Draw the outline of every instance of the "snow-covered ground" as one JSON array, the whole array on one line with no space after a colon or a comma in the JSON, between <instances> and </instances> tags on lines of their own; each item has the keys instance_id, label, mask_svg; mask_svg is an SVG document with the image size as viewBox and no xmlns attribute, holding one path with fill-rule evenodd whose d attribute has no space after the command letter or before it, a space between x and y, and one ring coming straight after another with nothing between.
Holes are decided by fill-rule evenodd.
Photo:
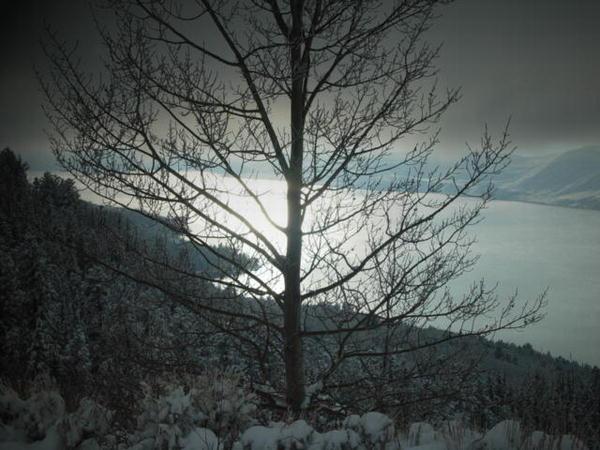
<instances>
[{"instance_id":1,"label":"snow-covered ground","mask_svg":"<svg viewBox=\"0 0 600 450\"><path fill-rule=\"evenodd\" d=\"M348 416L345 420L319 432L304 419L287 422L272 422L265 426L247 420L254 411L249 406L249 398L229 395L221 402L210 405L208 410L197 402L199 398L206 399L205 392L184 391L181 387L174 386L158 397L147 396L141 404L144 408L137 418L138 429L128 434L114 433L111 428L112 413L92 400L84 398L75 412L66 413L63 398L56 391L40 391L23 400L11 389L3 387L0 392L0 450L229 450L385 450L515 450L519 449L556 450L580 450L588 448L573 436L552 436L540 431L523 431L518 421L503 421L484 433L475 432L457 421L444 422L435 427L427 423L414 423L406 430L397 430L392 419L383 414L376 412ZM218 427L216 422L210 420L211 415L230 422L220 430L211 430L208 426ZM248 425L235 431L234 423Z\"/></svg>"}]
</instances>

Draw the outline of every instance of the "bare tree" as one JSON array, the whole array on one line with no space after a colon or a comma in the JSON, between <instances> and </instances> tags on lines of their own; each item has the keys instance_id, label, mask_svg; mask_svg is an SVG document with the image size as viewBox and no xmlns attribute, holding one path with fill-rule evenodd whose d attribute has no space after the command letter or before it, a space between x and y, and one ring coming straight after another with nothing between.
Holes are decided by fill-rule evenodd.
<instances>
[{"instance_id":1,"label":"bare tree","mask_svg":"<svg viewBox=\"0 0 600 450\"><path fill-rule=\"evenodd\" d=\"M490 195L489 177L506 166L510 153L507 132L496 143L486 133L479 146L446 170L430 169L427 161L437 143L437 131L431 127L458 97L457 89L437 94L434 63L439 50L422 41L440 0L401 0L393 2L334 0L169 1L165 0L107 1L98 17L113 13L117 21L98 26L108 54L101 77L87 74L73 49L52 33L47 50L53 70L42 81L53 126L53 150L64 167L82 183L105 199L160 221L184 235L203 255L237 268L234 276L179 273L184 278L203 277L221 288L199 299L198 292L154 275L139 280L169 292L176 300L211 319L217 327L251 348L266 377L269 371L268 359L281 357L285 371L285 391L289 406L296 411L308 402L304 346L311 347L310 381L341 389L345 381L336 375L344 367L356 370L345 386L368 379L387 384L397 376L398 357L454 339L524 326L538 319L543 298L517 307L514 297L501 307L493 291L479 284L457 299L445 286L472 266L471 239L465 231L477 220ZM285 185L285 221L279 221L254 178L265 171ZM424 337L419 331L432 322L448 331ZM257 211L251 216L232 197L241 196ZM248 267L242 254L255 258L260 268ZM236 251L224 252L216 243L225 243ZM368 377L375 364L383 364L375 376ZM407 144L418 137L420 144Z\"/></svg>"}]
</instances>

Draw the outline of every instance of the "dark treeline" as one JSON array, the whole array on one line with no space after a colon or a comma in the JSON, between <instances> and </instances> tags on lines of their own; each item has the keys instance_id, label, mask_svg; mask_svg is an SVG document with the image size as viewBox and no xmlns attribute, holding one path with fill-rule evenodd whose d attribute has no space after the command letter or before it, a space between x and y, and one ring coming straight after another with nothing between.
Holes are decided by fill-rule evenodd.
<instances>
[{"instance_id":1,"label":"dark treeline","mask_svg":"<svg viewBox=\"0 0 600 450\"><path fill-rule=\"evenodd\" d=\"M571 434L577 436L583 436L593 449L600 440L600 369L581 366L558 358L553 366L534 369L523 378L513 379L504 373L489 372L479 380L473 391L472 401L462 405L477 428L486 429L503 419L518 419L525 430L543 430L551 434Z\"/></svg>"},{"instance_id":2,"label":"dark treeline","mask_svg":"<svg viewBox=\"0 0 600 450\"><path fill-rule=\"evenodd\" d=\"M73 182L48 173L30 183L27 179L27 166L6 148L0 155L0 296L0 373L5 382L22 391L37 378L48 376L55 382L69 404L74 405L84 396L96 398L117 411L126 412L140 391L139 383L170 371L195 372L209 365L242 364L231 360L232 348L215 327L152 286L133 282L130 274L143 273L146 279L156 280L156 284L176 283L196 293L199 300L215 287L196 278L191 283L182 273L214 270L210 258L191 257L185 242L158 226L115 209L92 205L81 200ZM143 247L143 255L153 255L152 260L140 256ZM208 350L213 345L220 351Z\"/></svg>"}]
</instances>

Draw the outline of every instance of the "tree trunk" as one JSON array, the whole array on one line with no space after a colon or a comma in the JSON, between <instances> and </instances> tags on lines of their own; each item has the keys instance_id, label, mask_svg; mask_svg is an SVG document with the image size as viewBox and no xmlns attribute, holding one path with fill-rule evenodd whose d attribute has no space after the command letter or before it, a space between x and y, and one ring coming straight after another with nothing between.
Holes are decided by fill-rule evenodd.
<instances>
[{"instance_id":1,"label":"tree trunk","mask_svg":"<svg viewBox=\"0 0 600 450\"><path fill-rule=\"evenodd\" d=\"M286 258L284 308L284 338L285 344L284 353L286 372L286 384L288 405L295 411L299 410L304 398L304 367L301 331L301 298L300 275L302 248L302 221L300 204L301 182L301 171L294 169L287 186L287 204L288 214ZM302 145L301 141L295 145Z\"/></svg>"},{"instance_id":2,"label":"tree trunk","mask_svg":"<svg viewBox=\"0 0 600 450\"><path fill-rule=\"evenodd\" d=\"M285 279L286 286L285 299L284 324L284 337L285 345L284 350L286 377L286 394L288 405L295 411L299 411L303 402L305 393L304 367L302 341L300 333L301 313L299 273L294 267L290 267ZM300 248L299 244L293 243L292 246Z\"/></svg>"},{"instance_id":3,"label":"tree trunk","mask_svg":"<svg viewBox=\"0 0 600 450\"><path fill-rule=\"evenodd\" d=\"M303 0L295 0L292 4L292 28L290 32L290 56L292 72L291 117L291 149L289 170L287 178L287 206L288 212L285 281L284 316L284 354L286 374L286 394L288 405L295 411L300 411L305 393L304 364L301 331L301 300L300 273L302 249L302 234L301 195L303 160L304 106L304 78L306 74L306 69L302 63L302 18Z\"/></svg>"}]
</instances>

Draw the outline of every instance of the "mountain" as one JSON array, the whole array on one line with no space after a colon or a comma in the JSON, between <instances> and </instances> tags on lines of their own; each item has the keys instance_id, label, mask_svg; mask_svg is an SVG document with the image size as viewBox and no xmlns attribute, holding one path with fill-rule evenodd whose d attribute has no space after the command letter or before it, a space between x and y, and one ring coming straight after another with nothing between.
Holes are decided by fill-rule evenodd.
<instances>
[{"instance_id":1,"label":"mountain","mask_svg":"<svg viewBox=\"0 0 600 450\"><path fill-rule=\"evenodd\" d=\"M600 146L587 146L569 151L545 161L539 157L532 158L520 157L516 160L515 167L511 166L507 169L507 173L496 180L496 198L500 199L524 201L562 206L596 209L600 209Z\"/></svg>"}]
</instances>

